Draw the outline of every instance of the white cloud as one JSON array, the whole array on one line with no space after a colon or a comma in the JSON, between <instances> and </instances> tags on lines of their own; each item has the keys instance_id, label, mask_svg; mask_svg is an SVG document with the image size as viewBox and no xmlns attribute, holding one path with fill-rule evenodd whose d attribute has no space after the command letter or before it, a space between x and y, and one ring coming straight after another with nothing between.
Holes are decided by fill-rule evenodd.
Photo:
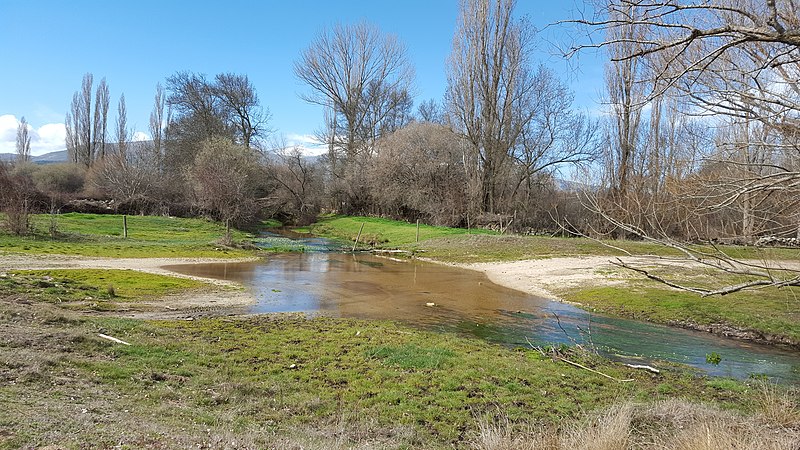
<instances>
[{"instance_id":1,"label":"white cloud","mask_svg":"<svg viewBox=\"0 0 800 450\"><path fill-rule=\"evenodd\" d=\"M43 124L38 130L35 130L35 134L38 135L38 141L34 142L32 138L31 152L36 155L38 155L50 152L64 150L66 146L65 144L66 134L66 126L62 123Z\"/></svg>"},{"instance_id":2,"label":"white cloud","mask_svg":"<svg viewBox=\"0 0 800 450\"><path fill-rule=\"evenodd\" d=\"M286 136L286 144L290 147L298 148L306 156L316 156L324 154L327 152L326 146L318 141L315 136L311 135L290 134Z\"/></svg>"},{"instance_id":3,"label":"white cloud","mask_svg":"<svg viewBox=\"0 0 800 450\"><path fill-rule=\"evenodd\" d=\"M10 153L15 152L16 133L18 122L15 116L11 115L0 115L0 153Z\"/></svg>"},{"instance_id":4,"label":"white cloud","mask_svg":"<svg viewBox=\"0 0 800 450\"><path fill-rule=\"evenodd\" d=\"M147 141L151 139L149 135L145 133L140 131L133 132L132 141L136 142Z\"/></svg>"},{"instance_id":5,"label":"white cloud","mask_svg":"<svg viewBox=\"0 0 800 450\"><path fill-rule=\"evenodd\" d=\"M29 124L29 133L31 140L31 154L36 155L40 155L51 152L65 150L65 144L66 130L63 123L52 123L43 125L38 128L34 128ZM19 124L19 120L13 115L0 115L0 153L16 153L16 134Z\"/></svg>"}]
</instances>

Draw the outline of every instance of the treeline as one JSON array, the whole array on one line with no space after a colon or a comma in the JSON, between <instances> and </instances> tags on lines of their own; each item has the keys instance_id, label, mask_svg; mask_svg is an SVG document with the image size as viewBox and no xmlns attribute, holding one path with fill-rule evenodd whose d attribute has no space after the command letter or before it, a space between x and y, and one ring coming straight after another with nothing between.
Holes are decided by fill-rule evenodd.
<instances>
[{"instance_id":1,"label":"treeline","mask_svg":"<svg viewBox=\"0 0 800 450\"><path fill-rule=\"evenodd\" d=\"M564 229L585 235L638 237L655 235L686 240L728 240L748 243L764 235L793 236L800 232L800 160L798 43L790 40L799 15L787 2L745 5L723 0L688 10L673 2L642 3L613 0L597 5L597 21L572 20L581 32L603 32L602 43L567 46L567 56L599 46L607 57L604 99L594 118L573 106L573 94L552 70L532 59L538 33L527 20L514 17L515 0L464 0L461 5L453 47L446 67L448 83L444 98L413 104L413 69L402 41L369 24L338 25L319 33L295 62L294 74L308 86L301 98L323 107L324 115L316 138L326 151L314 159L280 142L268 128L269 113L246 75L176 73L157 86L147 142L134 142L127 124L124 96L118 100L115 124L109 124L109 87L103 78L95 89L91 74L85 76L67 115L69 165L36 168L22 162L2 170L4 208L57 210L77 197L107 199L118 212L205 216L240 224L271 216L292 223L309 223L321 212L379 215L449 226L488 226L519 231L556 232ZM739 42L729 34L688 34L708 23L727 25L741 34ZM21 124L18 143L21 162L27 152ZM753 17L774 17L775 22L752 24ZM746 30L773 30L755 39Z\"/></svg>"}]
</instances>

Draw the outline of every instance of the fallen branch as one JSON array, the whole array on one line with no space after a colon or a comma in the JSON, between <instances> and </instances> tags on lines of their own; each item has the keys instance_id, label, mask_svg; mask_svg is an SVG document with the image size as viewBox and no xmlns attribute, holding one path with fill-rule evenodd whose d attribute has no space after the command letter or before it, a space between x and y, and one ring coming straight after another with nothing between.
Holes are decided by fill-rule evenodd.
<instances>
[{"instance_id":1,"label":"fallen branch","mask_svg":"<svg viewBox=\"0 0 800 450\"><path fill-rule=\"evenodd\" d=\"M626 364L624 365L629 368L646 370L652 373L659 374L660 370L648 365L647 365Z\"/></svg>"},{"instance_id":2,"label":"fallen branch","mask_svg":"<svg viewBox=\"0 0 800 450\"><path fill-rule=\"evenodd\" d=\"M581 344L579 343L572 337L569 334L564 328L561 323L560 320L559 316L554 312L552 313L556 320L558 326L567 338L577 347L581 347Z\"/></svg>"},{"instance_id":3,"label":"fallen branch","mask_svg":"<svg viewBox=\"0 0 800 450\"><path fill-rule=\"evenodd\" d=\"M646 270L641 268L635 267L625 263L621 259L617 258L617 262L613 261L608 261L613 265L637 272L650 279L674 288L691 292L705 296L710 290L680 285L667 280L659 276L652 274Z\"/></svg>"},{"instance_id":4,"label":"fallen branch","mask_svg":"<svg viewBox=\"0 0 800 450\"><path fill-rule=\"evenodd\" d=\"M117 338L100 333L98 333L98 337L117 343L129 346L132 345L129 343L124 341Z\"/></svg>"},{"instance_id":5,"label":"fallen branch","mask_svg":"<svg viewBox=\"0 0 800 450\"><path fill-rule=\"evenodd\" d=\"M601 372L571 361L557 355L557 359L558 359L576 367L581 368L610 379L619 382L631 382L635 379L619 379L606 374Z\"/></svg>"},{"instance_id":6,"label":"fallen branch","mask_svg":"<svg viewBox=\"0 0 800 450\"><path fill-rule=\"evenodd\" d=\"M779 287L788 286L795 286L800 284L800 277L794 279L781 282L763 279L750 281L736 285L728 286L715 290L686 286L671 282L659 276L652 274L644 269L635 267L625 263L618 257L617 262L608 261L614 265L637 272L650 279L674 288L695 293L705 297L718 295L722 296L747 289L762 286L775 286Z\"/></svg>"},{"instance_id":7,"label":"fallen branch","mask_svg":"<svg viewBox=\"0 0 800 450\"><path fill-rule=\"evenodd\" d=\"M620 382L631 382L635 379L620 379L580 364L569 360L553 352L552 356L555 360L559 360L571 365L591 372L602 376L615 381ZM543 355L545 355L544 351L539 347L533 346L526 336L526 340L531 348L538 351Z\"/></svg>"}]
</instances>

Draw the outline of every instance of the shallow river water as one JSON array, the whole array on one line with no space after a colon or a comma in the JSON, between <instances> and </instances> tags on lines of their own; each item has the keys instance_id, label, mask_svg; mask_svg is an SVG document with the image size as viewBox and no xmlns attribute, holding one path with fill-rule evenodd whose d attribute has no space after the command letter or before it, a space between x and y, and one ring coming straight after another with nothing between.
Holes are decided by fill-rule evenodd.
<instances>
[{"instance_id":1,"label":"shallow river water","mask_svg":"<svg viewBox=\"0 0 800 450\"><path fill-rule=\"evenodd\" d=\"M740 378L762 374L784 383L800 384L800 352L717 337L710 334L593 314L569 305L530 295L494 284L482 273L414 260L400 261L364 254L309 252L305 253L278 254L261 263L224 263L172 266L167 268L180 273L238 281L252 290L258 301L251 308L251 313L302 312L340 317L395 320L433 330L455 332L510 346L521 346L579 342L594 345L602 354L625 361L659 365L651 361L664 360L691 365L710 374ZM706 355L714 351L723 358L718 365L707 364Z\"/></svg>"}]
</instances>

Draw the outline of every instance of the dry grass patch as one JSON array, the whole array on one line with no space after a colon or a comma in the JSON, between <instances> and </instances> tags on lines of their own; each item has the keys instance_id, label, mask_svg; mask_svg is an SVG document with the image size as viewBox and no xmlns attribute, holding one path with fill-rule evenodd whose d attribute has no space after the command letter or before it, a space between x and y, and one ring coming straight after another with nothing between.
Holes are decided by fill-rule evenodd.
<instances>
[{"instance_id":1,"label":"dry grass patch","mask_svg":"<svg viewBox=\"0 0 800 450\"><path fill-rule=\"evenodd\" d=\"M472 442L472 448L484 450L534 449L541 450L633 450L654 448L676 450L703 450L730 449L753 450L797 450L800 443L800 426L797 389L786 390L767 383L759 387L760 393L754 414L748 415L723 410L718 407L675 399L649 404L626 403L615 405L599 413L590 415L582 421L557 428L528 427L528 431L512 431L512 425L506 420L480 420Z\"/></svg>"}]
</instances>

